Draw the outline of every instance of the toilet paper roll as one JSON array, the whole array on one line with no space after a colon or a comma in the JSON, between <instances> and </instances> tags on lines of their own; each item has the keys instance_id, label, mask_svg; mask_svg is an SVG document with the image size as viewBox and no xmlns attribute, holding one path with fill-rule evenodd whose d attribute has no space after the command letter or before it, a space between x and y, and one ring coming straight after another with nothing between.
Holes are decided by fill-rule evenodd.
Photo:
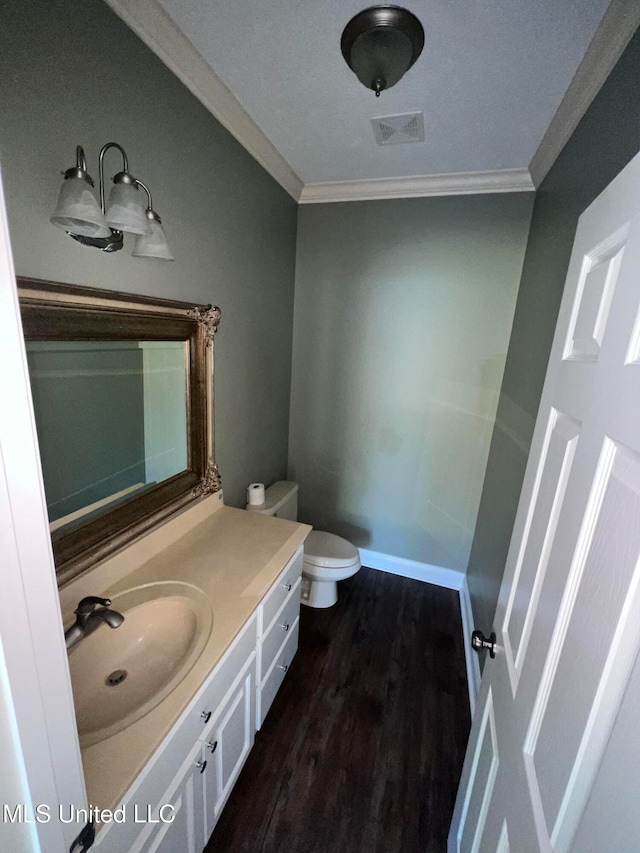
<instances>
[{"instance_id":1,"label":"toilet paper roll","mask_svg":"<svg viewBox=\"0 0 640 853\"><path fill-rule=\"evenodd\" d=\"M263 483L251 483L247 490L247 502L251 505L259 505L265 502L265 487Z\"/></svg>"}]
</instances>

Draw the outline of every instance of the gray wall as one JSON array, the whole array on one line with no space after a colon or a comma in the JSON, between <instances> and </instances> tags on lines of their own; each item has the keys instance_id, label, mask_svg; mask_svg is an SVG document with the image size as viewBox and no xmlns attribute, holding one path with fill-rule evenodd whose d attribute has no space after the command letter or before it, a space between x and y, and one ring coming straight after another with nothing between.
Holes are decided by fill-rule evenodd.
<instances>
[{"instance_id":1,"label":"gray wall","mask_svg":"<svg viewBox=\"0 0 640 853\"><path fill-rule=\"evenodd\" d=\"M289 461L289 476L300 484L300 518L317 526L348 537L356 544L383 553L464 571L467 565L525 249L534 194L506 194L303 206L299 207Z\"/></svg>"},{"instance_id":2,"label":"gray wall","mask_svg":"<svg viewBox=\"0 0 640 853\"><path fill-rule=\"evenodd\" d=\"M546 369L578 218L583 211L640 149L640 37L637 33L540 187L536 198L500 398L468 570L468 578L476 626L487 631L492 624Z\"/></svg>"},{"instance_id":3,"label":"gray wall","mask_svg":"<svg viewBox=\"0 0 640 853\"><path fill-rule=\"evenodd\" d=\"M16 270L21 275L220 305L223 318L216 340L216 425L217 459L222 473L227 504L244 505L246 484L255 480L269 481L284 477L286 471L295 252L296 204L101 0L4 0L0 9L0 154ZM176 258L175 263L131 258L132 236L126 237L124 250L113 257L78 245L47 220L57 202L62 170L74 164L76 143L85 146L90 174L97 180L97 155L102 145L114 139L126 148L132 173L149 185ZM115 153L108 153L107 174L112 175L121 168Z\"/></svg>"}]
</instances>

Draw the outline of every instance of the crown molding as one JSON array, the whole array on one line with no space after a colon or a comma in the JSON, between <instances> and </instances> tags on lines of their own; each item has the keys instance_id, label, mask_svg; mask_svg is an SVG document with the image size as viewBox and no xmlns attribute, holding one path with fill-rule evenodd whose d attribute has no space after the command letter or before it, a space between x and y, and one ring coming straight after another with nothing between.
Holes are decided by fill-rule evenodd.
<instances>
[{"instance_id":1,"label":"crown molding","mask_svg":"<svg viewBox=\"0 0 640 853\"><path fill-rule=\"evenodd\" d=\"M542 182L640 24L640 4L635 0L613 0L603 18L572 81L527 169L511 169L488 172L457 173L304 184L272 143L253 120L226 85L217 75L156 0L105 0L115 13L123 20L274 179L298 202L305 204L416 197L532 191Z\"/></svg>"},{"instance_id":2,"label":"crown molding","mask_svg":"<svg viewBox=\"0 0 640 853\"><path fill-rule=\"evenodd\" d=\"M224 83L211 68L156 0L106 0L107 4L142 40L255 159L295 200L299 200L303 185L300 179Z\"/></svg>"},{"instance_id":3,"label":"crown molding","mask_svg":"<svg viewBox=\"0 0 640 853\"><path fill-rule=\"evenodd\" d=\"M339 202L417 197L516 192L527 192L535 189L529 173L527 169L510 169L497 171L441 174L349 181L305 184L300 197L300 204Z\"/></svg>"},{"instance_id":4,"label":"crown molding","mask_svg":"<svg viewBox=\"0 0 640 853\"><path fill-rule=\"evenodd\" d=\"M640 3L636 0L612 0L541 142L530 164L529 170L536 188L543 181L615 65L640 24Z\"/></svg>"}]
</instances>

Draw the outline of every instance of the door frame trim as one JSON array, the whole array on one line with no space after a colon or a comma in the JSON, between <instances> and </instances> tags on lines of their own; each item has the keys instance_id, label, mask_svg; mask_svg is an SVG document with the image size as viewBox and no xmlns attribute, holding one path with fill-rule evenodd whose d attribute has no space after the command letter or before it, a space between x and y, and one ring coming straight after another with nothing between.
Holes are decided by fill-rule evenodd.
<instances>
[{"instance_id":1,"label":"door frame trim","mask_svg":"<svg viewBox=\"0 0 640 853\"><path fill-rule=\"evenodd\" d=\"M87 802L49 530L12 255L0 174L0 343L2 350L4 407L0 407L0 527L3 544L3 589L0 598L0 688L12 722L15 765L21 764L22 788L27 798L23 805L30 810L39 805L49 806L50 821L22 825L24 850L67 850L86 821L62 824L58 819L58 806L84 808Z\"/></svg>"}]
</instances>

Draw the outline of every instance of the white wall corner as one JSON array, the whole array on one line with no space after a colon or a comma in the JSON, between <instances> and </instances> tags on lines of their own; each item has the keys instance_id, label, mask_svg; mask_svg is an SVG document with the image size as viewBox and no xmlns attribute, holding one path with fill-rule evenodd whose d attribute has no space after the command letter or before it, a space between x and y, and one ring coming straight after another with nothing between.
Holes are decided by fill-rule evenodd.
<instances>
[{"instance_id":1,"label":"white wall corner","mask_svg":"<svg viewBox=\"0 0 640 853\"><path fill-rule=\"evenodd\" d=\"M304 184L224 83L217 75L156 0L105 0L113 10L164 63L205 107L236 139L273 178L298 202Z\"/></svg>"},{"instance_id":2,"label":"white wall corner","mask_svg":"<svg viewBox=\"0 0 640 853\"><path fill-rule=\"evenodd\" d=\"M508 169L485 172L474 172L439 174L335 182L309 183L304 185L300 198L301 204L418 197L515 192L530 192L536 190L527 169Z\"/></svg>"},{"instance_id":3,"label":"white wall corner","mask_svg":"<svg viewBox=\"0 0 640 853\"><path fill-rule=\"evenodd\" d=\"M541 184L604 83L640 24L640 3L636 0L612 0L547 130L531 161L529 169L535 188Z\"/></svg>"},{"instance_id":4,"label":"white wall corner","mask_svg":"<svg viewBox=\"0 0 640 853\"><path fill-rule=\"evenodd\" d=\"M361 562L363 566L412 579L459 591L462 587L466 575L459 571L404 558L396 557L365 549L359 548Z\"/></svg>"},{"instance_id":5,"label":"white wall corner","mask_svg":"<svg viewBox=\"0 0 640 853\"><path fill-rule=\"evenodd\" d=\"M481 677L478 654L471 647L471 637L473 630L473 616L467 577L465 575L460 590L460 606L462 622L464 647L471 716L473 717L475 709L476 701L480 686Z\"/></svg>"}]
</instances>

